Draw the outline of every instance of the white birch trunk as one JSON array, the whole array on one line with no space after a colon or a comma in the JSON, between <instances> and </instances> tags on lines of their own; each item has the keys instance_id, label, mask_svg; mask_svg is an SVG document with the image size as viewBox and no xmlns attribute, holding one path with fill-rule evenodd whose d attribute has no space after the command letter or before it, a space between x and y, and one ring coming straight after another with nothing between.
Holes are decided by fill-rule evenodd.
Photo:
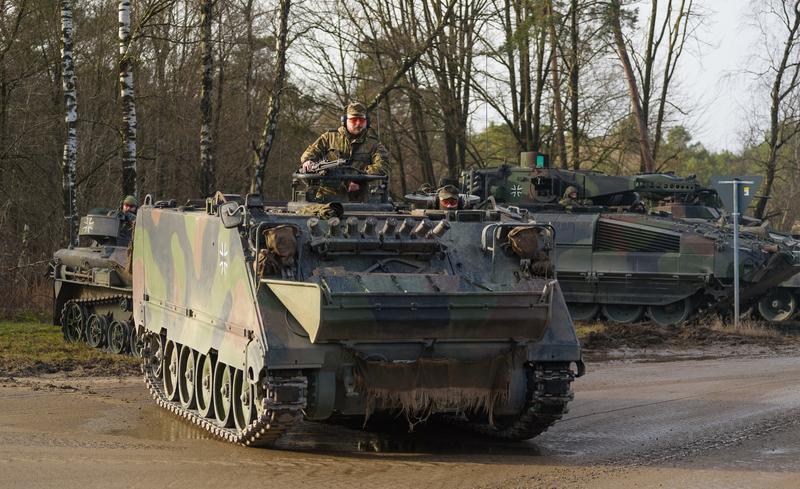
<instances>
[{"instance_id":1,"label":"white birch trunk","mask_svg":"<svg viewBox=\"0 0 800 489\"><path fill-rule=\"evenodd\" d=\"M211 98L213 87L213 71L214 67L213 56L212 25L213 14L212 9L212 0L202 0L201 7L201 50L202 54L201 109L200 157L201 163L201 187L205 196L212 196L215 190L215 174L212 129L212 111Z\"/></svg>"},{"instance_id":2,"label":"white birch trunk","mask_svg":"<svg viewBox=\"0 0 800 489\"><path fill-rule=\"evenodd\" d=\"M61 0L61 13L62 35L61 43L62 69L62 85L64 94L66 135L62 159L62 180L63 208L65 219L68 223L69 243L72 247L78 244L78 224L75 187L76 181L77 131L77 104L76 81L73 54L73 35L72 0Z\"/></svg>"},{"instance_id":3,"label":"white birch trunk","mask_svg":"<svg viewBox=\"0 0 800 489\"><path fill-rule=\"evenodd\" d=\"M130 49L130 0L121 0L118 5L118 13L119 29L118 33L119 45L119 80L122 109L123 124L122 133L122 186L123 194L138 196L136 160L136 139L137 125L133 78L132 61Z\"/></svg>"}]
</instances>

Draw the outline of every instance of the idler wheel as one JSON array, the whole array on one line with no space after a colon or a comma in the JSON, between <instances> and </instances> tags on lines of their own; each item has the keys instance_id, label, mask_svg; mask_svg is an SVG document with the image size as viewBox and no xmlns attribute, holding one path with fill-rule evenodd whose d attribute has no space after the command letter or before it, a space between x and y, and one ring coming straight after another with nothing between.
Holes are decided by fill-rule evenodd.
<instances>
[{"instance_id":1,"label":"idler wheel","mask_svg":"<svg viewBox=\"0 0 800 489\"><path fill-rule=\"evenodd\" d=\"M128 341L129 335L125 323L115 320L109 325L108 342L109 349L112 353L119 354L124 353Z\"/></svg>"},{"instance_id":2,"label":"idler wheel","mask_svg":"<svg viewBox=\"0 0 800 489\"><path fill-rule=\"evenodd\" d=\"M607 304L602 307L602 312L609 321L622 324L629 324L637 322L642 316L645 307L639 305L623 304Z\"/></svg>"},{"instance_id":3,"label":"idler wheel","mask_svg":"<svg viewBox=\"0 0 800 489\"><path fill-rule=\"evenodd\" d=\"M254 391L251 384L246 379L242 370L236 369L233 380L233 407L235 424L238 430L242 431L251 423L254 418L255 411L254 400Z\"/></svg>"},{"instance_id":4,"label":"idler wheel","mask_svg":"<svg viewBox=\"0 0 800 489\"><path fill-rule=\"evenodd\" d=\"M62 329L65 340L70 343L75 343L80 341L83 336L84 328L88 314L84 307L77 303L73 302L69 302L64 307L62 314Z\"/></svg>"},{"instance_id":5,"label":"idler wheel","mask_svg":"<svg viewBox=\"0 0 800 489\"><path fill-rule=\"evenodd\" d=\"M187 409L194 409L196 399L195 395L196 373L196 356L194 350L187 346L182 346L179 357L178 381L179 397L182 406Z\"/></svg>"},{"instance_id":6,"label":"idler wheel","mask_svg":"<svg viewBox=\"0 0 800 489\"><path fill-rule=\"evenodd\" d=\"M651 319L660 326L669 326L682 324L689 318L694 308L692 302L689 297L666 305L652 305L648 306L648 313Z\"/></svg>"},{"instance_id":7,"label":"idler wheel","mask_svg":"<svg viewBox=\"0 0 800 489\"><path fill-rule=\"evenodd\" d=\"M589 321L595 318L599 310L599 304L587 303L569 302L571 303L567 303L567 307L571 316L573 321Z\"/></svg>"},{"instance_id":8,"label":"idler wheel","mask_svg":"<svg viewBox=\"0 0 800 489\"><path fill-rule=\"evenodd\" d=\"M179 354L180 346L171 340L167 342L164 351L164 366L162 374L164 393L168 401L178 401L179 363Z\"/></svg>"},{"instance_id":9,"label":"idler wheel","mask_svg":"<svg viewBox=\"0 0 800 489\"><path fill-rule=\"evenodd\" d=\"M204 355L200 354L197 362L197 366L195 388L195 394L198 413L203 417L210 418L214 418L213 397L214 375L214 359L209 355Z\"/></svg>"},{"instance_id":10,"label":"idler wheel","mask_svg":"<svg viewBox=\"0 0 800 489\"><path fill-rule=\"evenodd\" d=\"M797 311L797 299L789 290L783 289L773 289L758 301L758 310L760 314L765 320L773 322L780 322L785 321L792 317Z\"/></svg>"},{"instance_id":11,"label":"idler wheel","mask_svg":"<svg viewBox=\"0 0 800 489\"><path fill-rule=\"evenodd\" d=\"M213 402L215 417L218 426L229 428L234 425L232 404L233 398L233 378L230 367L224 363L217 361L214 371L213 394Z\"/></svg>"},{"instance_id":12,"label":"idler wheel","mask_svg":"<svg viewBox=\"0 0 800 489\"><path fill-rule=\"evenodd\" d=\"M100 348L104 345L104 341L107 333L108 325L106 318L93 313L88 319L86 323L86 339L89 346L93 348Z\"/></svg>"}]
</instances>

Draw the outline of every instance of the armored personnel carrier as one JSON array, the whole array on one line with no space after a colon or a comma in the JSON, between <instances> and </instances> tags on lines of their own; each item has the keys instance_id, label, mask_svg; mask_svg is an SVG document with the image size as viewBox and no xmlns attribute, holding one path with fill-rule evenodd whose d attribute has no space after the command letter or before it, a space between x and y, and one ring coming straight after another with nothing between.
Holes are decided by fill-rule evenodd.
<instances>
[{"instance_id":1,"label":"armored personnel carrier","mask_svg":"<svg viewBox=\"0 0 800 489\"><path fill-rule=\"evenodd\" d=\"M696 209L713 209L718 201L716 193L706 189L694 179L685 179L669 174L648 174L631 177L615 177L592 172L550 169L545 158L533 158L529 166L474 170L463 174L462 183L467 190L483 199L490 199L527 210L534 221L552 224L556 230L559 280L574 320L589 320L600 314L612 322L631 323L647 318L661 325L679 324L690 318L695 311L710 307L728 309L733 293L733 254L731 229L716 225L713 212L688 221L667 215L647 215L644 201L678 196L683 201L708 203ZM777 286L800 271L797 259L786 244L752 234L743 234L740 243L741 301L757 305L776 290ZM578 197L566 206L559 198L569 186L576 188Z\"/></svg>"},{"instance_id":2,"label":"armored personnel carrier","mask_svg":"<svg viewBox=\"0 0 800 489\"><path fill-rule=\"evenodd\" d=\"M130 222L102 212L81 217L79 232L80 246L58 250L54 253L49 269L54 285L54 295L53 324L61 325L65 340L69 342L85 341L91 347L105 349L114 353L128 353L137 351L136 335L133 326L131 292L132 277L129 267L129 247L131 236Z\"/></svg>"},{"instance_id":3,"label":"armored personnel carrier","mask_svg":"<svg viewBox=\"0 0 800 489\"><path fill-rule=\"evenodd\" d=\"M497 212L476 210L399 212L381 202L384 178L328 171L323 175L296 174L294 200L285 206L267 207L260 198L217 194L202 206L155 207L149 198L139 210L133 250L134 320L144 331L143 366L146 382L158 404L226 441L250 445L269 445L298 420L362 419L376 412L402 414L410 424L441 415L479 433L506 439L526 439L541 433L562 416L573 396L570 385L575 376L584 373L579 344L552 267L555 249L552 226L503 219ZM324 176L327 185L336 180L378 184L353 202L337 203L319 195L317 186Z\"/></svg>"}]
</instances>

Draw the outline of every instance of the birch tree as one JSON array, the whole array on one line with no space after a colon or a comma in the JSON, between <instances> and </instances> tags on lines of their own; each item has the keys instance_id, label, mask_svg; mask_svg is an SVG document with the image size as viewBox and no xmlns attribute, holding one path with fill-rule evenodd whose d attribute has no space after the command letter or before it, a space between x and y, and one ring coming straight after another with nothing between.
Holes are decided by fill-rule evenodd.
<instances>
[{"instance_id":1,"label":"birch tree","mask_svg":"<svg viewBox=\"0 0 800 489\"><path fill-rule=\"evenodd\" d=\"M137 128L136 107L134 88L131 43L131 5L130 0L121 0L118 5L118 14L119 68L118 73L121 99L123 124L122 133L122 192L126 195L130 194L138 197L136 149Z\"/></svg>"},{"instance_id":2,"label":"birch tree","mask_svg":"<svg viewBox=\"0 0 800 489\"><path fill-rule=\"evenodd\" d=\"M211 100L213 88L213 74L214 68L212 30L213 12L213 0L201 0L201 50L202 56L200 105L201 119L200 142L201 184L201 189L204 196L211 196L215 190L216 182L216 174L214 158L214 151L212 133L212 105Z\"/></svg>"},{"instance_id":3,"label":"birch tree","mask_svg":"<svg viewBox=\"0 0 800 489\"><path fill-rule=\"evenodd\" d=\"M73 52L73 25L72 0L61 0L61 20L62 34L61 38L62 76L62 85L64 94L66 137L63 150L62 165L62 190L63 198L62 202L65 219L68 225L69 244L73 246L78 244L78 223L75 186L76 177L77 139L77 104L76 79Z\"/></svg>"}]
</instances>

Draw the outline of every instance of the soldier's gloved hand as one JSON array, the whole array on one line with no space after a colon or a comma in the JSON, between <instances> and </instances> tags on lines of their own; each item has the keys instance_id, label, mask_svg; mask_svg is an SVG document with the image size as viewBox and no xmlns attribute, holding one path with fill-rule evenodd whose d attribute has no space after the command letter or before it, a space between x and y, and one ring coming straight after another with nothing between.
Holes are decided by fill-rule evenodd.
<instances>
[{"instance_id":1,"label":"soldier's gloved hand","mask_svg":"<svg viewBox=\"0 0 800 489\"><path fill-rule=\"evenodd\" d=\"M351 192L356 192L360 190L360 186L359 184L354 182L350 182L348 186L348 191Z\"/></svg>"},{"instance_id":2,"label":"soldier's gloved hand","mask_svg":"<svg viewBox=\"0 0 800 489\"><path fill-rule=\"evenodd\" d=\"M313 166L315 162L310 160L307 160L302 163L302 167L303 171L307 173L311 171Z\"/></svg>"}]
</instances>

